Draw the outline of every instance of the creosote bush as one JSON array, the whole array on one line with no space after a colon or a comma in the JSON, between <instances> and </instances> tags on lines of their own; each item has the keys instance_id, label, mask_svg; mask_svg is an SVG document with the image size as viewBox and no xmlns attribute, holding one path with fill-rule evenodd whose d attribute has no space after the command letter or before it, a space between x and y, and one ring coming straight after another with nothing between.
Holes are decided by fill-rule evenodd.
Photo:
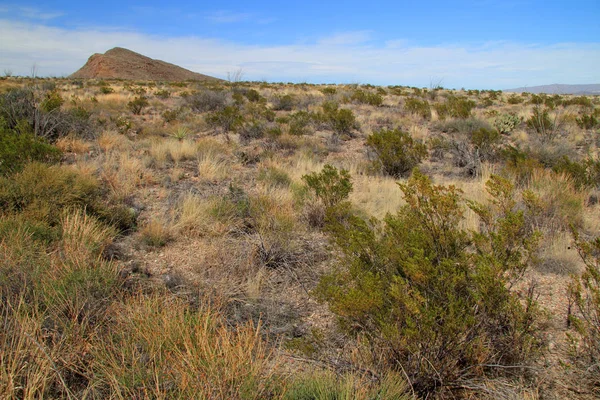
<instances>
[{"instance_id":1,"label":"creosote bush","mask_svg":"<svg viewBox=\"0 0 600 400\"><path fill-rule=\"evenodd\" d=\"M414 167L418 165L427 154L427 147L422 143L414 139L407 133L397 129L391 130L384 129L373 133L366 139L366 144L369 148L376 156L374 162L375 166L385 174L395 177L401 177L407 175Z\"/></svg>"},{"instance_id":2,"label":"creosote bush","mask_svg":"<svg viewBox=\"0 0 600 400\"><path fill-rule=\"evenodd\" d=\"M323 167L322 172L305 175L301 178L306 184L315 194L318 199L322 201L325 207L332 207L347 199L352 190L352 184L349 172L344 169L340 170L328 164Z\"/></svg>"},{"instance_id":3,"label":"creosote bush","mask_svg":"<svg viewBox=\"0 0 600 400\"><path fill-rule=\"evenodd\" d=\"M429 120L431 119L431 106L427 100L420 100L416 98L407 98L405 104L405 109L411 113L419 116L424 119Z\"/></svg>"},{"instance_id":4,"label":"creosote bush","mask_svg":"<svg viewBox=\"0 0 600 400\"><path fill-rule=\"evenodd\" d=\"M600 384L600 236L590 240L583 239L577 231L573 230L576 248L585 266L585 270L581 276L573 277L569 289L569 323L578 335L571 335L574 361L580 366L587 383L597 395Z\"/></svg>"},{"instance_id":5,"label":"creosote bush","mask_svg":"<svg viewBox=\"0 0 600 400\"><path fill-rule=\"evenodd\" d=\"M140 96L133 98L135 99L127 103L127 106L132 113L136 115L140 115L142 113L143 109L149 105L149 103L146 97L144 96Z\"/></svg>"},{"instance_id":6,"label":"creosote bush","mask_svg":"<svg viewBox=\"0 0 600 400\"><path fill-rule=\"evenodd\" d=\"M399 184L407 204L395 215L389 215L381 222L374 220L367 221L348 213L342 217L330 213L328 229L334 242L343 255L335 270L322 278L317 291L318 295L338 317L342 331L350 335L359 335L369 342L369 347L384 369L389 368L404 372L415 391L422 396L450 387L457 382L488 375L497 365L499 374L503 368L528 362L541 344L536 334L538 313L531 295L523 302L510 289L534 261L539 235L526 225L526 210L519 210L516 204L514 187L506 180L494 175L486 185L493 202L489 205L467 203L480 218L482 226L481 232L465 231L459 227L464 215L462 193L457 188L433 185L428 177L416 170L406 184Z\"/></svg>"}]
</instances>

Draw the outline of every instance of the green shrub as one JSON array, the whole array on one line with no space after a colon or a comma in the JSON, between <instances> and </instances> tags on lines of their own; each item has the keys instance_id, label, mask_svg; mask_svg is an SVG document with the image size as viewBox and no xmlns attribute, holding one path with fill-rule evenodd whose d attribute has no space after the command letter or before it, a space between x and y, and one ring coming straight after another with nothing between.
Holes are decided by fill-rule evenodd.
<instances>
[{"instance_id":1,"label":"green shrub","mask_svg":"<svg viewBox=\"0 0 600 400\"><path fill-rule=\"evenodd\" d=\"M411 113L419 116L424 119L429 120L431 119L431 109L430 105L427 100L420 100L416 98L407 98L405 104L405 109Z\"/></svg>"},{"instance_id":2,"label":"green shrub","mask_svg":"<svg viewBox=\"0 0 600 400\"><path fill-rule=\"evenodd\" d=\"M438 103L434 105L434 107L438 114L439 119L443 120L449 116L456 118L461 118L465 119L471 117L471 110L476 106L475 102L466 98L452 95L448 97L445 103Z\"/></svg>"},{"instance_id":3,"label":"green shrub","mask_svg":"<svg viewBox=\"0 0 600 400\"><path fill-rule=\"evenodd\" d=\"M600 160L589 157L580 162L571 160L568 156L563 156L556 165L553 166L553 170L558 173L565 173L572 177L574 184L578 189L591 188L600 188Z\"/></svg>"},{"instance_id":4,"label":"green shrub","mask_svg":"<svg viewBox=\"0 0 600 400\"><path fill-rule=\"evenodd\" d=\"M540 343L537 336L538 313L531 296L526 297L524 303L509 289L532 263L539 236L527 227L525 210L519 210L514 199L515 193L509 181L493 176L486 186L493 200L489 206L469 202L469 207L480 217L482 228L480 233L462 230L460 226L464 216L461 192L453 186L448 187L432 185L430 179L416 171L406 184L399 184L407 204L395 215L388 215L382 224L376 220L366 221L350 214L343 218L330 218L328 229L342 256L335 270L322 278L317 289L318 297L328 303L331 311L339 317L341 331L351 335L359 335L368 342L374 358L384 363L383 368L391 368L405 373L417 394L424 396L470 378L487 376L491 371L502 372L502 367L525 363L534 355Z\"/></svg>"},{"instance_id":5,"label":"green shrub","mask_svg":"<svg viewBox=\"0 0 600 400\"><path fill-rule=\"evenodd\" d=\"M340 170L326 163L321 172L304 175L302 178L306 184L315 194L318 199L322 201L325 207L332 207L347 199L352 190L352 184L350 175L348 171L344 169Z\"/></svg>"},{"instance_id":6,"label":"green shrub","mask_svg":"<svg viewBox=\"0 0 600 400\"><path fill-rule=\"evenodd\" d=\"M600 126L600 121L594 113L591 114L583 114L579 117L576 118L576 122L578 126L582 129L585 129L590 130Z\"/></svg>"},{"instance_id":7,"label":"green shrub","mask_svg":"<svg viewBox=\"0 0 600 400\"><path fill-rule=\"evenodd\" d=\"M381 106L383 103L383 96L378 93L373 93L366 91L360 90L355 90L350 99L353 101L358 103L371 105L377 107Z\"/></svg>"},{"instance_id":8,"label":"green shrub","mask_svg":"<svg viewBox=\"0 0 600 400\"><path fill-rule=\"evenodd\" d=\"M527 127L541 136L542 140L546 142L550 141L554 139L558 133L559 125L557 122L556 117L554 120L550 118L548 108L541 108L537 106L534 107L532 116L526 121Z\"/></svg>"},{"instance_id":9,"label":"green shrub","mask_svg":"<svg viewBox=\"0 0 600 400\"><path fill-rule=\"evenodd\" d=\"M524 101L523 97L519 96L516 94L512 94L508 97L507 101L509 104L513 104L513 105L522 103Z\"/></svg>"},{"instance_id":10,"label":"green shrub","mask_svg":"<svg viewBox=\"0 0 600 400\"><path fill-rule=\"evenodd\" d=\"M414 167L418 165L427 154L427 149L424 144L415 140L407 133L397 129L391 130L384 129L373 133L366 139L366 145L376 154L375 166L385 174L395 177L402 177L409 173Z\"/></svg>"},{"instance_id":11,"label":"green shrub","mask_svg":"<svg viewBox=\"0 0 600 400\"><path fill-rule=\"evenodd\" d=\"M103 94L109 94L114 93L114 89L112 87L108 86L101 86L100 89L100 93Z\"/></svg>"},{"instance_id":12,"label":"green shrub","mask_svg":"<svg viewBox=\"0 0 600 400\"><path fill-rule=\"evenodd\" d=\"M227 93L223 91L204 90L199 92L193 92L192 94L185 96L185 101L193 111L199 112L216 111L222 110L227 104ZM182 98L183 94L181 94Z\"/></svg>"},{"instance_id":13,"label":"green shrub","mask_svg":"<svg viewBox=\"0 0 600 400\"><path fill-rule=\"evenodd\" d=\"M347 109L340 109L337 103L333 102L324 102L322 106L323 112L316 115L314 118L323 123L327 128L333 130L337 135L349 134L353 130L359 128L356 118L351 110Z\"/></svg>"},{"instance_id":14,"label":"green shrub","mask_svg":"<svg viewBox=\"0 0 600 400\"><path fill-rule=\"evenodd\" d=\"M525 184L531 177L535 171L544 167L530 152L514 146L509 145L501 151L501 156L505 163L506 170L509 174L513 175L516 181L520 185Z\"/></svg>"},{"instance_id":15,"label":"green shrub","mask_svg":"<svg viewBox=\"0 0 600 400\"><path fill-rule=\"evenodd\" d=\"M44 111L48 113L59 110L64 103L64 99L61 97L59 92L55 90L47 92L44 97L40 104L40 108Z\"/></svg>"},{"instance_id":16,"label":"green shrub","mask_svg":"<svg viewBox=\"0 0 600 400\"><path fill-rule=\"evenodd\" d=\"M500 141L500 133L495 130L481 128L472 133L470 140L471 144L477 148L482 161L492 161L495 157L498 145Z\"/></svg>"},{"instance_id":17,"label":"green shrub","mask_svg":"<svg viewBox=\"0 0 600 400\"><path fill-rule=\"evenodd\" d=\"M254 89L247 90L244 94L249 101L252 102L258 102L262 100L263 99L259 92L258 91Z\"/></svg>"},{"instance_id":18,"label":"green shrub","mask_svg":"<svg viewBox=\"0 0 600 400\"><path fill-rule=\"evenodd\" d=\"M245 142L249 142L248 141L262 138L265 134L266 130L265 124L259 121L254 120L249 123L244 123L239 131L240 139Z\"/></svg>"},{"instance_id":19,"label":"green shrub","mask_svg":"<svg viewBox=\"0 0 600 400\"><path fill-rule=\"evenodd\" d=\"M113 225L122 231L133 228L135 221L135 217L129 209L121 205L113 205L103 199L103 195L99 182L94 178L76 171L67 167L57 166L49 166L38 163L30 163L25 166L22 171L5 178L0 178L0 214L9 215L17 215L29 221L42 223L52 228L58 226L63 210L71 208L81 208L86 210L88 214L96 216L105 223Z\"/></svg>"},{"instance_id":20,"label":"green shrub","mask_svg":"<svg viewBox=\"0 0 600 400\"><path fill-rule=\"evenodd\" d=\"M166 99L170 97L171 96L171 92L170 91L166 89L162 89L155 92L154 95L162 99Z\"/></svg>"},{"instance_id":21,"label":"green shrub","mask_svg":"<svg viewBox=\"0 0 600 400\"><path fill-rule=\"evenodd\" d=\"M296 100L294 96L290 94L285 94L287 95L279 96L275 97L273 101L273 106L274 110L285 111L291 111L294 107L296 104Z\"/></svg>"},{"instance_id":22,"label":"green shrub","mask_svg":"<svg viewBox=\"0 0 600 400\"><path fill-rule=\"evenodd\" d=\"M497 129L499 133L504 134L508 134L514 130L523 120L517 116L513 114L506 114L504 113L499 115L494 119L493 126Z\"/></svg>"},{"instance_id":23,"label":"green shrub","mask_svg":"<svg viewBox=\"0 0 600 400\"><path fill-rule=\"evenodd\" d=\"M207 115L205 119L209 126L222 129L224 132L237 131L243 124L243 117L240 112L239 108L235 106L227 106L221 110L212 112Z\"/></svg>"},{"instance_id":24,"label":"green shrub","mask_svg":"<svg viewBox=\"0 0 600 400\"><path fill-rule=\"evenodd\" d=\"M35 161L53 163L60 160L61 154L57 148L49 144L27 131L29 127L25 127L25 132L12 131L2 126L0 120L0 176L6 175L20 171L27 162Z\"/></svg>"},{"instance_id":25,"label":"green shrub","mask_svg":"<svg viewBox=\"0 0 600 400\"><path fill-rule=\"evenodd\" d=\"M128 102L127 106L132 113L136 115L140 115L144 108L148 106L150 104L149 103L146 97L142 96L137 96L139 97L135 97L132 101Z\"/></svg>"},{"instance_id":26,"label":"green shrub","mask_svg":"<svg viewBox=\"0 0 600 400\"><path fill-rule=\"evenodd\" d=\"M304 111L299 111L292 113L289 117L289 134L298 136L305 135L312 133L312 127L313 117L311 113Z\"/></svg>"},{"instance_id":27,"label":"green shrub","mask_svg":"<svg viewBox=\"0 0 600 400\"><path fill-rule=\"evenodd\" d=\"M590 240L583 239L577 231L573 230L576 248L585 266L585 270L581 276L574 276L569 287L569 313L568 317L569 325L577 332L576 336L571 335L573 349L572 354L576 364L580 365L583 373L587 380L582 379L583 382L589 383L590 388L597 390L600 383L600 236Z\"/></svg>"}]
</instances>

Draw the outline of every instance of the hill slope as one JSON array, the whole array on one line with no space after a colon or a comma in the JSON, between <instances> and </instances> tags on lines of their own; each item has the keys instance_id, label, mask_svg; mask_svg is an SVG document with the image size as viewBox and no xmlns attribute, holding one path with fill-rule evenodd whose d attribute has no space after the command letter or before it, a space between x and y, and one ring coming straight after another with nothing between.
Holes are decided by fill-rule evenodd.
<instances>
[{"instance_id":1,"label":"hill slope","mask_svg":"<svg viewBox=\"0 0 600 400\"><path fill-rule=\"evenodd\" d=\"M526 87L522 87L513 89L503 90L506 92L518 92L516 93L527 92L537 94L541 93L554 94L566 94L589 95L600 95L600 84L578 84L574 85L564 84L554 84L548 85Z\"/></svg>"},{"instance_id":2,"label":"hill slope","mask_svg":"<svg viewBox=\"0 0 600 400\"><path fill-rule=\"evenodd\" d=\"M115 79L148 80L178 81L187 80L220 80L216 78L191 71L170 63L159 60L152 59L127 49L116 47L103 54L93 54L88 60L84 66L70 76L72 78L80 78L87 79L92 78Z\"/></svg>"}]
</instances>

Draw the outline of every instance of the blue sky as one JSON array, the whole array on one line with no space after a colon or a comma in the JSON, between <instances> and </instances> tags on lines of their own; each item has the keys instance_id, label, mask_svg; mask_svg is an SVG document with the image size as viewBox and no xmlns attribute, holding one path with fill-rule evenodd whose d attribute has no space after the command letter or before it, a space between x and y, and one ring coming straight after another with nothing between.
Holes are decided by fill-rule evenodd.
<instances>
[{"instance_id":1,"label":"blue sky","mask_svg":"<svg viewBox=\"0 0 600 400\"><path fill-rule=\"evenodd\" d=\"M34 63L40 75L55 76L68 75L81 66L91 54L120 46L200 72L222 77L241 68L245 79L274 81L390 84L429 86L432 82L453 88L504 88L556 83L600 83L600 1L561 1L505 0L404 2L400 1L352 1L323 3L310 0L282 5L275 1L181 2L176 3L116 1L92 2L71 1L0 3L0 72L10 70L15 74L28 75Z\"/></svg>"}]
</instances>

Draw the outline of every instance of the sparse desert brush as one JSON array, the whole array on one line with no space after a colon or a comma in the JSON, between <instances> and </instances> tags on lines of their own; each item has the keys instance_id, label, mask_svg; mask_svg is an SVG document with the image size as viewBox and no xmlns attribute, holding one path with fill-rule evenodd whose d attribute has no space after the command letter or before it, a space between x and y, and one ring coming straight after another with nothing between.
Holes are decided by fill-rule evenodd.
<instances>
[{"instance_id":1,"label":"sparse desert brush","mask_svg":"<svg viewBox=\"0 0 600 400\"><path fill-rule=\"evenodd\" d=\"M571 335L572 358L584 377L584 385L590 388L591 392L597 394L600 381L600 281L600 236L586 241L577 230L573 230L576 248L585 266L585 270L581 276L573 276L569 289L569 323L575 331L576 335Z\"/></svg>"},{"instance_id":2,"label":"sparse desert brush","mask_svg":"<svg viewBox=\"0 0 600 400\"><path fill-rule=\"evenodd\" d=\"M425 145L411 138L409 134L405 132L397 130L383 130L375 132L368 137L366 143L370 150L375 154L374 165L385 174L395 177L399 177L406 176L414 167L418 165L427 154L427 149Z\"/></svg>"},{"instance_id":3,"label":"sparse desert brush","mask_svg":"<svg viewBox=\"0 0 600 400\"><path fill-rule=\"evenodd\" d=\"M424 119L430 120L432 115L431 113L431 109L430 105L427 100L420 100L416 98L408 98L405 102L404 106L407 111L414 114L419 116Z\"/></svg>"}]
</instances>

